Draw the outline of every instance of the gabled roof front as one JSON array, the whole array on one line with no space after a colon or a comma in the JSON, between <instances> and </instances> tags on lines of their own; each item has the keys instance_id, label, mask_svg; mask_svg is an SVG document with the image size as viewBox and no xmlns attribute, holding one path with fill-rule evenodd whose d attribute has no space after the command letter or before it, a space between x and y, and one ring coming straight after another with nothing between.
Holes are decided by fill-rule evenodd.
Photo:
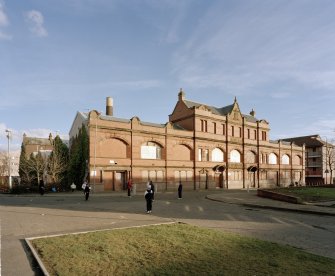
<instances>
[{"instance_id":1,"label":"gabled roof front","mask_svg":"<svg viewBox=\"0 0 335 276\"><path fill-rule=\"evenodd\" d=\"M205 106L208 109L214 114L218 115L225 116L229 114L233 111L235 105L235 101L233 104L219 108L212 106L191 101L187 100L182 101L185 103L188 108L196 108L201 106ZM255 123L256 121L257 123L257 118L254 118L256 117L250 115L242 114L243 117L246 118L247 121Z\"/></svg>"}]
</instances>

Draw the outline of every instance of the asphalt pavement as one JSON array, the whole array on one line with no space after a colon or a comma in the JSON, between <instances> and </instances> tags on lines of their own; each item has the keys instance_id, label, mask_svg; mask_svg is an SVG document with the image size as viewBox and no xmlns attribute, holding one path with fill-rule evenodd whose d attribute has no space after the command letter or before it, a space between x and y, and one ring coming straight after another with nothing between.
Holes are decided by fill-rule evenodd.
<instances>
[{"instance_id":1,"label":"asphalt pavement","mask_svg":"<svg viewBox=\"0 0 335 276\"><path fill-rule=\"evenodd\" d=\"M257 196L257 190L227 190L221 193L207 194L207 199L218 201L226 203L242 205L248 207L254 207L267 209L280 210L292 212L296 212L305 213L335 216L335 201L323 202L311 203L297 204L276 200L271 199Z\"/></svg>"},{"instance_id":2,"label":"asphalt pavement","mask_svg":"<svg viewBox=\"0 0 335 276\"><path fill-rule=\"evenodd\" d=\"M163 217L163 212L158 216L146 215L143 208L141 213L137 211L144 206L141 192L131 200L124 193L92 193L92 201L84 202L82 193L78 191L74 193L50 193L42 197L38 194L14 195L0 195L1 241L1 267L0 275L40 275L41 273L38 269L29 250L24 241L25 238L55 234L63 234L84 231L91 231L119 227L128 227L176 221L167 216ZM329 216L335 216L334 202L325 202L321 204L295 204L258 197L256 190L210 190L201 192L201 198L204 194L208 200L230 204L291 212L296 212ZM113 200L116 207L116 201L123 203L121 209L114 210L110 205L110 200ZM175 202L187 202L183 200L178 201L174 194L162 193L160 197L174 198ZM189 192L185 191L184 196L189 198L197 196L196 192ZM53 200L45 204L46 198L53 198ZM160 204L167 204L172 201L165 201ZM19 198L20 203L13 203ZM123 204L130 200L131 204ZM76 203L72 201L77 198ZM203 218L199 217L198 222Z\"/></svg>"}]
</instances>

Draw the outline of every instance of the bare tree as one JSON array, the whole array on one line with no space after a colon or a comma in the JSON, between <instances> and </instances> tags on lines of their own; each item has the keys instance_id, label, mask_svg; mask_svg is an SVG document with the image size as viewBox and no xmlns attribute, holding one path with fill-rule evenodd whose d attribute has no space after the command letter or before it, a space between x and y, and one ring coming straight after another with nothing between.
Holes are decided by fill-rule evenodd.
<instances>
[{"instance_id":1,"label":"bare tree","mask_svg":"<svg viewBox=\"0 0 335 276\"><path fill-rule=\"evenodd\" d=\"M325 163L326 170L328 170L330 174L330 179L331 183L329 184L333 184L333 172L335 169L335 151L334 140L332 140L331 143L327 143L326 146Z\"/></svg>"},{"instance_id":2,"label":"bare tree","mask_svg":"<svg viewBox=\"0 0 335 276\"><path fill-rule=\"evenodd\" d=\"M8 161L8 154L5 152L1 151L0 154L0 176L8 176L8 168L9 170Z\"/></svg>"},{"instance_id":3,"label":"bare tree","mask_svg":"<svg viewBox=\"0 0 335 276\"><path fill-rule=\"evenodd\" d=\"M30 170L30 173L37 182L37 184L40 183L40 180L43 179L43 176L46 169L47 161L46 163L46 159L39 151L36 155L32 154L27 162L27 167L28 173Z\"/></svg>"}]
</instances>

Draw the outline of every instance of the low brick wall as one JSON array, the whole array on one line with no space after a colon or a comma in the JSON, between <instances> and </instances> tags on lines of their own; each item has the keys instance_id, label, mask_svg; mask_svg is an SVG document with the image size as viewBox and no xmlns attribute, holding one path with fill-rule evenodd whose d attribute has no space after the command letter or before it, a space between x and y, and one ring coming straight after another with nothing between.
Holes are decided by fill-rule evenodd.
<instances>
[{"instance_id":1,"label":"low brick wall","mask_svg":"<svg viewBox=\"0 0 335 276\"><path fill-rule=\"evenodd\" d=\"M291 196L278 193L271 191L259 189L257 191L257 196L267 198L273 199L274 200L283 201L296 204L302 204L302 200L298 197Z\"/></svg>"}]
</instances>

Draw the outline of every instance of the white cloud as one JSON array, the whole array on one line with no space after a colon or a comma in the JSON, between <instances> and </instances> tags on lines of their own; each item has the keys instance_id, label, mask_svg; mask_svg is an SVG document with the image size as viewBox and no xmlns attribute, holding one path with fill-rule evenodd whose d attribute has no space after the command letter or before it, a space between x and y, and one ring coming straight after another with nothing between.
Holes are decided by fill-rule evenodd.
<instances>
[{"instance_id":1,"label":"white cloud","mask_svg":"<svg viewBox=\"0 0 335 276\"><path fill-rule=\"evenodd\" d=\"M213 87L222 90L230 89L232 93L236 94L236 92L254 95L272 87L282 86L288 83L293 84L302 93L311 89L320 89L335 90L334 72L335 52L332 46L335 42L335 37L333 33L335 22L331 19L335 10L335 4L331 4L327 10L312 1L307 1L303 11L297 12L302 9L299 1L285 1L279 2L257 1L263 5L254 5L254 3L245 3L241 5L240 1L228 8L226 3L218 0L217 4L211 6L199 21L198 25L194 26L194 30L175 54L173 61L174 73L178 75L180 82L190 84L196 87L200 84L202 88Z\"/></svg>"},{"instance_id":2,"label":"white cloud","mask_svg":"<svg viewBox=\"0 0 335 276\"><path fill-rule=\"evenodd\" d=\"M9 23L6 13L5 13L3 5L2 5L0 1L0 27L4 27L8 25L9 25Z\"/></svg>"},{"instance_id":3,"label":"white cloud","mask_svg":"<svg viewBox=\"0 0 335 276\"><path fill-rule=\"evenodd\" d=\"M30 27L30 31L34 34L39 37L44 37L48 35L48 33L44 26L44 18L41 12L35 10L31 10L26 13L26 19Z\"/></svg>"},{"instance_id":4,"label":"white cloud","mask_svg":"<svg viewBox=\"0 0 335 276\"><path fill-rule=\"evenodd\" d=\"M7 16L4 10L4 5L3 5L0 0L0 40L11 40L12 38L12 36L6 33L1 29L9 25L9 21Z\"/></svg>"}]
</instances>

